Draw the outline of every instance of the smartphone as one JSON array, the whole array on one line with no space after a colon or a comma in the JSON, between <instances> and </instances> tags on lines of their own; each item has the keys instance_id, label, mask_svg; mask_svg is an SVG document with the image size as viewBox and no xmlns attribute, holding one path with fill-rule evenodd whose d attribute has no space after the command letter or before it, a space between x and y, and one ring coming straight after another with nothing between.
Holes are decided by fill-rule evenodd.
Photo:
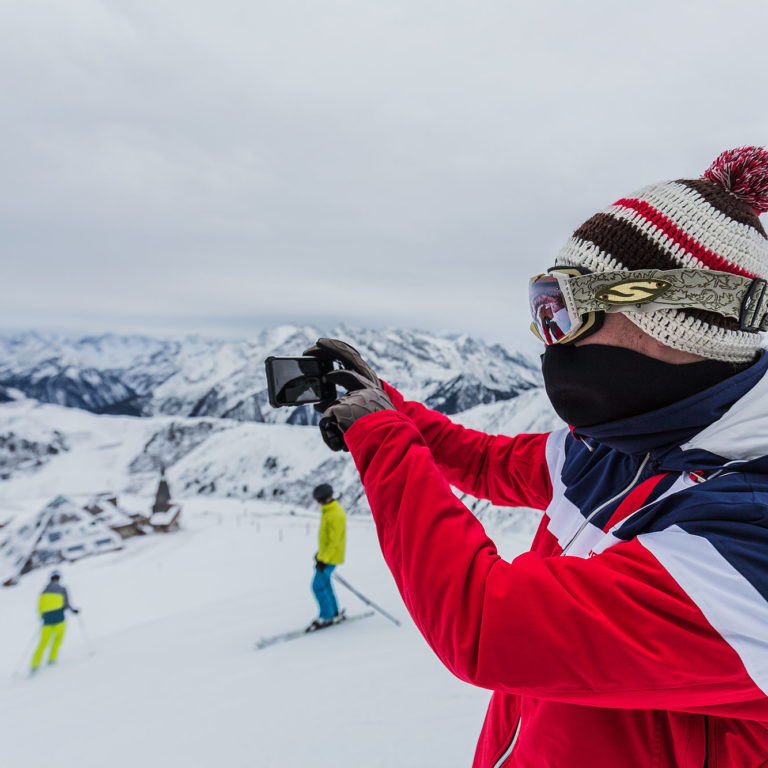
<instances>
[{"instance_id":1,"label":"smartphone","mask_svg":"<svg viewBox=\"0 0 768 768\"><path fill-rule=\"evenodd\" d=\"M333 369L333 361L310 356L288 357L269 356L265 362L269 401L273 407L306 405L336 399L336 386L326 380L325 375Z\"/></svg>"}]
</instances>

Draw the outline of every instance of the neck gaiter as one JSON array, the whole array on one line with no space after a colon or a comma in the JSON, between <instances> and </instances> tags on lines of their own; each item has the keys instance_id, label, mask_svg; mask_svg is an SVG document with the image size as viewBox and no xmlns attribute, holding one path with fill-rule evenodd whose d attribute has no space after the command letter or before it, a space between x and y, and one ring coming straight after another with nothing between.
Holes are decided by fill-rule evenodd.
<instances>
[{"instance_id":1,"label":"neck gaiter","mask_svg":"<svg viewBox=\"0 0 768 768\"><path fill-rule=\"evenodd\" d=\"M555 345L547 347L542 357L542 370L546 392L557 414L568 424L577 428L601 424L650 412L687 398L720 382L737 372L732 363L710 360L684 364L667 363L626 348L595 344L582 345Z\"/></svg>"}]
</instances>

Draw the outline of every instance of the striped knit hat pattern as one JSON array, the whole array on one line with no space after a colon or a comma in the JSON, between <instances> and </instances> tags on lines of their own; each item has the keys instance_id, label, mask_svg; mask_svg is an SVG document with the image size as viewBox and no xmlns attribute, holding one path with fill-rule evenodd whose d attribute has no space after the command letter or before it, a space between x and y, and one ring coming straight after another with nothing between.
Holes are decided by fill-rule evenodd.
<instances>
[{"instance_id":1,"label":"striped knit hat pattern","mask_svg":"<svg viewBox=\"0 0 768 768\"><path fill-rule=\"evenodd\" d=\"M758 147L742 147L723 152L699 179L665 182L647 186L592 217L574 232L557 257L556 266L582 267L592 272L619 270L694 268L727 272L752 278L768 279L768 238L758 215L768 210L768 151ZM666 309L645 313L628 311L624 313L638 327L667 346L713 359L738 363L752 361L761 346L761 334L741 331L736 320L699 309Z\"/></svg>"}]
</instances>

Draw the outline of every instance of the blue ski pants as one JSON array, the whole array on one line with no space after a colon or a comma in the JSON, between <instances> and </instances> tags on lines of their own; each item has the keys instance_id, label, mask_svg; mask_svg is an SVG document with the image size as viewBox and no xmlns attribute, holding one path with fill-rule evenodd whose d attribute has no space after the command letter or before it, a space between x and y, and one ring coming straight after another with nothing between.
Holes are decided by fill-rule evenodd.
<instances>
[{"instance_id":1,"label":"blue ski pants","mask_svg":"<svg viewBox=\"0 0 768 768\"><path fill-rule=\"evenodd\" d=\"M319 606L319 617L324 620L333 618L338 612L338 606L331 580L331 576L336 566L334 565L326 565L324 570L322 571L316 569L312 583L312 589L316 600Z\"/></svg>"}]
</instances>

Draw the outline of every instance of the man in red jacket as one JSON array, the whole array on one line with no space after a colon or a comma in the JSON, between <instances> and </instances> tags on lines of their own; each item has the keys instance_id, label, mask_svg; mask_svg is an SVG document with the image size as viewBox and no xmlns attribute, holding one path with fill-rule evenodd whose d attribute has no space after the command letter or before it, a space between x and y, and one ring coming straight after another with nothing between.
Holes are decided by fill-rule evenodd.
<instances>
[{"instance_id":1,"label":"man in red jacket","mask_svg":"<svg viewBox=\"0 0 768 768\"><path fill-rule=\"evenodd\" d=\"M351 451L371 505L383 554L413 619L436 654L459 678L494 691L476 753L476 767L542 766L604 768L768 766L768 405L768 356L760 348L760 331L768 330L768 239L758 216L768 209L768 152L750 147L722 153L702 178L655 184L619 201L583 224L565 245L551 270L531 280L530 295L534 329L545 343L542 375L555 411L572 427L547 434L493 436L463 428L417 402L407 402L345 343L323 338L306 353L331 356L345 368L330 375L349 392L325 408L320 430L331 448ZM479 523L453 494L450 485L498 505L534 507L545 513L530 551L509 563L501 559Z\"/></svg>"}]
</instances>

